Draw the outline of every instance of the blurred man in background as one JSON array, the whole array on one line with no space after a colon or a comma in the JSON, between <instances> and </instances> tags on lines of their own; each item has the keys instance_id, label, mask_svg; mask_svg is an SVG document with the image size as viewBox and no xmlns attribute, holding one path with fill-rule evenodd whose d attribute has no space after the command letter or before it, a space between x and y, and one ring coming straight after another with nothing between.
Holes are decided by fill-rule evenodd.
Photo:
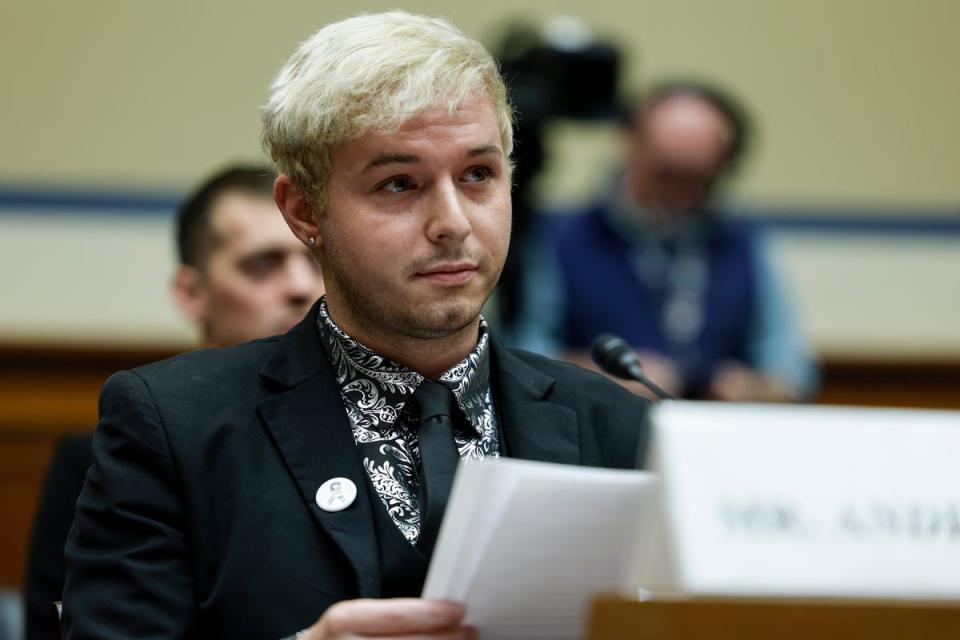
<instances>
[{"instance_id":1,"label":"blurred man in background","mask_svg":"<svg viewBox=\"0 0 960 640\"><path fill-rule=\"evenodd\" d=\"M223 171L204 184L182 207L178 220L177 240L180 264L174 277L172 289L176 305L200 330L204 346L229 346L254 339L284 333L302 319L312 304L325 291L318 267L306 248L293 236L280 215L272 195L275 174L269 169L253 167L237 167Z\"/></svg>"},{"instance_id":2,"label":"blurred man in background","mask_svg":"<svg viewBox=\"0 0 960 640\"><path fill-rule=\"evenodd\" d=\"M290 232L273 199L273 185L276 175L270 168L254 166L232 166L211 177L185 200L178 213L176 234L179 263L172 282L172 295L177 306L198 329L203 347L223 347L285 332L298 322L325 290L319 268L304 245ZM26 619L28 640L54 638L51 602L61 599L65 574L63 548L73 518L74 506L92 459L90 435L66 437L58 446L45 481L34 526L26 579Z\"/></svg>"},{"instance_id":3,"label":"blurred man in background","mask_svg":"<svg viewBox=\"0 0 960 640\"><path fill-rule=\"evenodd\" d=\"M765 244L754 228L723 215L714 205L715 188L736 168L746 146L747 123L741 110L732 99L712 87L698 83L672 82L654 89L634 112L628 134L627 168L610 198L585 214L560 221L556 238L564 298L561 339L574 361L588 362L587 350L597 334L614 333L623 336L638 352L649 377L674 395L737 401L790 401L809 397L815 384L815 374L794 327L792 316L766 256Z\"/></svg>"}]
</instances>

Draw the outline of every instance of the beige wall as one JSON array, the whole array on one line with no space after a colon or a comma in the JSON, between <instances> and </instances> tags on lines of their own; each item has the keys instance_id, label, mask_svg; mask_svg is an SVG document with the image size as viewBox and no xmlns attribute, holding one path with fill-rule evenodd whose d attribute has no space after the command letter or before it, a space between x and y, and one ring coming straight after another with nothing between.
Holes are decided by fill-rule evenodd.
<instances>
[{"instance_id":1,"label":"beige wall","mask_svg":"<svg viewBox=\"0 0 960 640\"><path fill-rule=\"evenodd\" d=\"M949 0L684 0L535 2L515 12L515 1L489 0L485 2L366 2L360 6L372 10L395 6L451 16L470 33L485 39L504 21L518 14L539 18L559 11L581 16L627 48L629 84L674 73L709 75L736 89L757 113L765 137L742 186L745 194L766 199L941 204L960 201L960 182L957 178L960 141L960 83L956 79L960 56L960 3ZM4 98L0 123L0 179L27 178L183 186L225 158L258 154L258 110L270 79L296 44L325 21L355 12L358 3L309 0L248 1L206 0L153 2L122 0L4 0L0 9L0 76Z\"/></svg>"},{"instance_id":2,"label":"beige wall","mask_svg":"<svg viewBox=\"0 0 960 640\"><path fill-rule=\"evenodd\" d=\"M741 195L759 202L957 208L960 203L960 37L960 3L949 0L598 0L531 3L519 13L537 19L560 11L581 16L628 49L627 86L676 73L708 76L733 88L755 111L763 136L738 185ZM0 11L0 183L70 184L181 191L224 160L259 156L258 110L269 82L293 47L323 22L355 12L356 3L297 0L259 1L1 0ZM38 216L28 210L15 215L0 213L0 339L186 343L191 334L171 309L165 288L171 265L169 220ZM795 287L812 340L823 353L960 355L960 239L928 240L785 238L783 264ZM552 144L558 159L543 184L543 193L553 201L582 197L602 176L615 144L609 129L560 124ZM450 16L471 34L487 40L515 13L513 1L491 0L484 2L368 2L362 6L372 10L394 6Z\"/></svg>"}]
</instances>

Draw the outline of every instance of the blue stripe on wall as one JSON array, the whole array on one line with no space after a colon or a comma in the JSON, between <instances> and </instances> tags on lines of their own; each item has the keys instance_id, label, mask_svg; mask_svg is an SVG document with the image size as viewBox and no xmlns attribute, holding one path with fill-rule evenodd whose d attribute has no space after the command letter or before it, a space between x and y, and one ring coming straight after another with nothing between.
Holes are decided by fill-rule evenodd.
<instances>
[{"instance_id":1,"label":"blue stripe on wall","mask_svg":"<svg viewBox=\"0 0 960 640\"><path fill-rule=\"evenodd\" d=\"M125 215L167 215L176 210L183 198L183 194L152 192L95 190L75 190L59 188L25 188L0 185L0 215L29 211L30 213L62 215L120 214Z\"/></svg>"},{"instance_id":2,"label":"blue stripe on wall","mask_svg":"<svg viewBox=\"0 0 960 640\"><path fill-rule=\"evenodd\" d=\"M947 212L933 213L928 210L918 211L901 210L893 213L886 209L873 211L858 209L855 215L844 209L826 207L801 210L792 208L788 214L774 206L750 216L751 220L773 231L843 234L861 234L902 236L906 235L931 237L960 236L960 213Z\"/></svg>"},{"instance_id":3,"label":"blue stripe on wall","mask_svg":"<svg viewBox=\"0 0 960 640\"><path fill-rule=\"evenodd\" d=\"M951 210L923 208L879 208L819 205L785 207L774 205L763 207L754 205L746 209L748 218L774 231L885 235L960 236L960 208ZM0 216L28 212L34 215L111 215L134 216L138 215L167 216L174 212L185 195L176 193L123 190L90 190L56 187L22 187L0 184Z\"/></svg>"}]
</instances>

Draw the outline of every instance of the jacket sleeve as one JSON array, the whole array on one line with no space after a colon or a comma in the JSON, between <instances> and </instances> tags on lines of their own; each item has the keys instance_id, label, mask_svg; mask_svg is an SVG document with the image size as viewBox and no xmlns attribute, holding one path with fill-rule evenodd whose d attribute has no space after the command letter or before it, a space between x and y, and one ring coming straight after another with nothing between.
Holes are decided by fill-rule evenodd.
<instances>
[{"instance_id":1,"label":"jacket sleeve","mask_svg":"<svg viewBox=\"0 0 960 640\"><path fill-rule=\"evenodd\" d=\"M120 372L107 381L100 398L100 419L93 441L94 460L77 503L76 517L65 548L67 575L64 591L65 638L184 638L192 636L195 617L194 581L185 519L182 489L161 416L147 384L136 372Z\"/></svg>"}]
</instances>

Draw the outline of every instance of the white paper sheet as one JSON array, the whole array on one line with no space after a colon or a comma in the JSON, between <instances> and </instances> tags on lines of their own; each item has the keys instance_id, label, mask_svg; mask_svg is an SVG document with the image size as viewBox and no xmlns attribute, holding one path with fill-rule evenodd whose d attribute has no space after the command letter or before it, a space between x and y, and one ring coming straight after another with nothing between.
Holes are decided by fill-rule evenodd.
<instances>
[{"instance_id":1,"label":"white paper sheet","mask_svg":"<svg viewBox=\"0 0 960 640\"><path fill-rule=\"evenodd\" d=\"M598 593L617 591L635 582L636 551L640 525L645 509L651 509L655 495L653 475L644 472L600 469L506 459L506 460L461 463L425 585L423 597L460 601L467 606L467 623L478 627L483 638L493 640L512 638L561 640L581 637L590 600Z\"/></svg>"}]
</instances>

